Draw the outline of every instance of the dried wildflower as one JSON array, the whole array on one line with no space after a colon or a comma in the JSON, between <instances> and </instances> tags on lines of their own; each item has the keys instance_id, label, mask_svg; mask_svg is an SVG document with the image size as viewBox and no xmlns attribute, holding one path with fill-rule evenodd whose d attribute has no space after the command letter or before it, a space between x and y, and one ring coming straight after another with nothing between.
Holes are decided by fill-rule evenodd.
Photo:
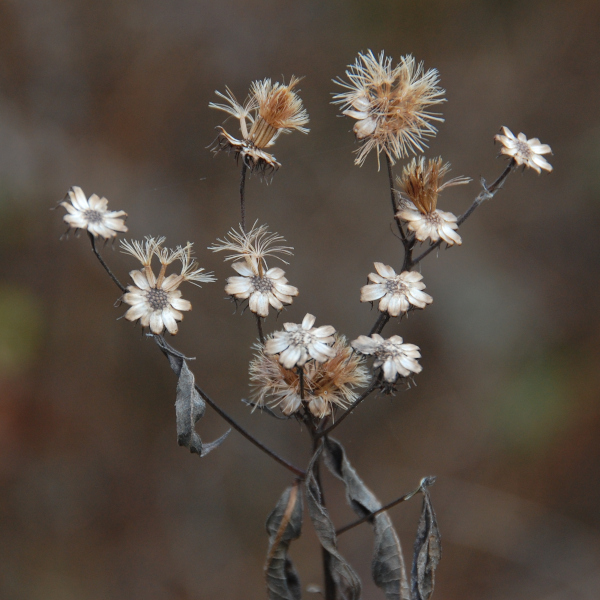
<instances>
[{"instance_id":1,"label":"dried wildflower","mask_svg":"<svg viewBox=\"0 0 600 600\"><path fill-rule=\"evenodd\" d=\"M335 354L330 345L334 340L335 329L331 326L322 326L318 328L312 328L316 318L310 314L306 314L301 325L289 323L284 324L285 331L279 331L274 333L272 338L265 342L265 354L270 355L279 354L279 362L287 369L291 369L297 366L301 367L312 358L320 362L324 362L328 359L333 358Z\"/></svg>"},{"instance_id":2,"label":"dried wildflower","mask_svg":"<svg viewBox=\"0 0 600 600\"><path fill-rule=\"evenodd\" d=\"M373 334L369 337L362 335L355 340L351 342L351 346L362 354L375 356L374 368L382 367L384 380L389 383L395 382L398 376L405 377L421 372L422 368L416 359L421 357L418 346L411 344L405 344L400 336L393 336L386 340L380 334Z\"/></svg>"},{"instance_id":3,"label":"dried wildflower","mask_svg":"<svg viewBox=\"0 0 600 600\"><path fill-rule=\"evenodd\" d=\"M288 280L284 277L285 273L281 268L274 267L268 270L261 276L252 268L247 261L232 263L232 267L242 276L234 276L227 279L226 293L238 299L249 299L249 310L261 317L268 317L269 305L279 311L283 309L284 304L291 304L294 296L299 294L298 288L287 284Z\"/></svg>"},{"instance_id":4,"label":"dried wildflower","mask_svg":"<svg viewBox=\"0 0 600 600\"><path fill-rule=\"evenodd\" d=\"M335 342L331 348L335 356L323 362L311 361L304 366L303 378L304 394L304 403L315 417L322 418L331 414L335 407L345 408L357 399L358 393L354 390L368 384L369 377L364 358L353 352L343 336L335 336ZM265 405L278 406L283 413L288 416L296 412L302 405L299 373L294 369L287 369L273 356L267 355L260 346L256 355L250 364L250 379L254 388L254 398L257 405Z\"/></svg>"},{"instance_id":5,"label":"dried wildflower","mask_svg":"<svg viewBox=\"0 0 600 600\"><path fill-rule=\"evenodd\" d=\"M183 247L179 246L174 250L163 247L164 237L156 238L146 237L144 241L122 241L121 245L124 252L132 255L142 263L144 269L131 271L130 275L136 285L127 286L128 292L123 297L123 301L131 306L125 314L125 318L131 321L140 320L142 327L149 327L152 333L160 336L165 328L173 335L178 331L177 321L181 321L183 317L181 311L191 310L192 306L190 302L181 298L181 291L177 289L184 280L191 283L216 281L211 273L203 273L204 268L198 268L197 264L192 258L192 244L190 243ZM181 261L181 270L179 274L174 273L165 277L167 266L177 260ZM157 257L161 265L158 277L154 275L151 265L153 257Z\"/></svg>"},{"instance_id":6,"label":"dried wildflower","mask_svg":"<svg viewBox=\"0 0 600 600\"><path fill-rule=\"evenodd\" d=\"M219 97L225 100L227 104L210 103L209 107L226 112L239 120L242 139L240 140L227 133L223 127L218 127L220 133L215 151L225 150L234 152L236 159L241 156L243 161L251 171L264 171L268 168L275 170L281 166L272 155L264 150L273 145L280 134L297 130L307 134L309 130L304 127L309 121L308 115L298 95L293 90L301 79L292 76L289 84L273 83L268 79L253 82L248 97L243 105L239 104L232 92L226 87L226 94L215 92Z\"/></svg>"},{"instance_id":7,"label":"dried wildflower","mask_svg":"<svg viewBox=\"0 0 600 600\"><path fill-rule=\"evenodd\" d=\"M99 198L95 193L87 200L82 188L74 186L67 192L71 203L64 201L60 203L68 212L63 218L71 229L86 229L95 237L100 236L107 239L117 236L117 232L124 232L128 230L122 217L128 217L124 211L107 211L107 198Z\"/></svg>"},{"instance_id":8,"label":"dried wildflower","mask_svg":"<svg viewBox=\"0 0 600 600\"><path fill-rule=\"evenodd\" d=\"M381 52L377 58L370 49L366 54L360 53L354 64L346 72L349 83L339 79L334 82L348 90L334 96L334 103L342 104L343 114L355 119L354 132L358 140L364 142L357 152L355 164L361 166L372 149L377 149L378 163L380 152L385 152L392 164L398 159L418 150L422 151L425 144L424 138L434 136L438 129L429 121L443 121L439 114L430 112L429 108L444 101L444 90L438 87L439 77L437 69L424 70L423 63L418 64L411 55L403 56L396 67L392 69L392 59Z\"/></svg>"},{"instance_id":9,"label":"dried wildflower","mask_svg":"<svg viewBox=\"0 0 600 600\"><path fill-rule=\"evenodd\" d=\"M447 163L443 165L441 157L426 161L422 156L418 160L414 158L403 170L402 179L397 179L403 191L399 194L400 208L396 216L407 221L409 230L413 231L417 240L424 241L429 238L432 242L436 242L441 238L449 245L462 243L461 237L454 231L458 229L457 218L454 214L436 209L439 193L448 187L465 184L471 181L468 177L456 177L442 184L441 181L451 166Z\"/></svg>"},{"instance_id":10,"label":"dried wildflower","mask_svg":"<svg viewBox=\"0 0 600 600\"><path fill-rule=\"evenodd\" d=\"M499 141L502 145L501 153L513 158L517 165L523 165L534 170L541 175L541 169L551 172L553 168L547 160L542 155L552 153L550 146L546 144L541 144L538 138L533 138L528 140L524 133L519 133L517 137L505 126L501 128L504 135L499 134L495 136L494 140Z\"/></svg>"},{"instance_id":11,"label":"dried wildflower","mask_svg":"<svg viewBox=\"0 0 600 600\"><path fill-rule=\"evenodd\" d=\"M422 280L422 275L415 271L406 271L397 276L392 267L376 262L374 265L377 273L370 273L368 277L372 283L361 287L361 302L371 302L380 299L379 310L395 318L401 313L405 313L410 309L411 305L420 308L424 308L433 301L431 296L422 291L426 287Z\"/></svg>"},{"instance_id":12,"label":"dried wildflower","mask_svg":"<svg viewBox=\"0 0 600 600\"><path fill-rule=\"evenodd\" d=\"M282 236L268 232L266 224L259 227L255 224L250 232L231 230L225 240L219 239L217 244L208 248L216 252L225 250L232 252L225 260L231 260L244 259L232 264L232 268L241 275L228 278L225 292L236 299L248 299L250 310L261 317L268 317L269 305L278 310L282 310L284 304L291 304L294 297L300 293L296 287L289 285L283 270L277 267L269 269L266 260L267 256L275 257L285 262L278 254L291 255L292 248L276 244L285 241Z\"/></svg>"}]
</instances>

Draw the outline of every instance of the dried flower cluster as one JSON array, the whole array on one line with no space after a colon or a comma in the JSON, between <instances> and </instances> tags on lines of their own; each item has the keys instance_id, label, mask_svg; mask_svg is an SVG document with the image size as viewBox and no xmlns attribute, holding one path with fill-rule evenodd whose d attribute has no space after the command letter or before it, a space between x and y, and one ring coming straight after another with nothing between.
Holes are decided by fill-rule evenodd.
<instances>
[{"instance_id":1,"label":"dried flower cluster","mask_svg":"<svg viewBox=\"0 0 600 600\"><path fill-rule=\"evenodd\" d=\"M178 332L177 321L183 320L183 314L179 311L189 311L192 307L190 302L181 298L181 291L177 289L183 281L196 282L211 282L216 280L210 273L203 273L204 268L198 268L197 264L192 258L192 244L190 243L183 247L179 246L173 250L163 247L164 237L158 238L146 237L144 241L121 241L123 251L137 258L143 266L142 270L131 271L130 275L136 285L128 285L128 293L124 294L123 301L131 306L125 314L126 319L132 321L140 320L142 327L149 327L152 333L159 335L166 329L172 336ZM179 274L166 275L167 266L177 260L181 262L181 270ZM153 257L157 258L161 265L158 277L154 274L151 264Z\"/></svg>"},{"instance_id":2,"label":"dried flower cluster","mask_svg":"<svg viewBox=\"0 0 600 600\"><path fill-rule=\"evenodd\" d=\"M281 166L272 154L264 150L273 146L280 133L290 133L293 129L306 133L310 131L303 126L310 121L299 97L293 90L299 82L300 78L292 77L288 85L266 79L252 83L249 95L243 105L238 102L232 92L226 87L226 94L215 93L228 104L210 103L210 107L223 111L239 120L241 140L232 136L222 127L217 127L220 133L215 151L225 150L234 152L236 159L241 156L244 163L251 171L264 171L269 168L276 170Z\"/></svg>"},{"instance_id":3,"label":"dried flower cluster","mask_svg":"<svg viewBox=\"0 0 600 600\"><path fill-rule=\"evenodd\" d=\"M248 300L250 310L261 317L268 317L269 306L279 311L286 305L290 305L299 292L297 288L288 284L284 271L277 267L269 269L266 260L267 256L275 257L285 263L286 261L278 255L291 255L292 248L278 244L285 241L283 237L269 232L266 225L259 226L255 225L249 232L231 230L224 240L219 239L218 243L208 248L215 252L224 251L232 252L225 260L239 260L231 265L240 276L228 277L225 292L237 300Z\"/></svg>"},{"instance_id":4,"label":"dried flower cluster","mask_svg":"<svg viewBox=\"0 0 600 600\"><path fill-rule=\"evenodd\" d=\"M108 239L116 236L118 232L124 232L128 230L122 217L128 217L124 211L107 211L108 202L106 198L101 198L94 194L87 199L82 189L74 185L68 192L70 203L64 201L60 203L68 212L62 219L68 224L70 229L85 229L95 237L99 236Z\"/></svg>"},{"instance_id":5,"label":"dried flower cluster","mask_svg":"<svg viewBox=\"0 0 600 600\"><path fill-rule=\"evenodd\" d=\"M457 218L454 214L437 209L438 194L448 187L469 183L471 178L463 177L456 177L442 184L441 181L449 169L449 163L443 164L441 158L431 159L426 162L424 156L411 161L403 170L402 178L398 180L402 191L399 195L400 207L396 217L408 222L408 229L414 232L417 240L422 241L429 239L433 242L437 242L440 238L450 245L462 243L461 237L454 231L458 228Z\"/></svg>"},{"instance_id":6,"label":"dried flower cluster","mask_svg":"<svg viewBox=\"0 0 600 600\"><path fill-rule=\"evenodd\" d=\"M305 363L303 370L303 383L304 399L301 398L301 389L300 376L297 369L287 369L275 356L266 354L261 346L250 365L250 381L254 388L254 398L257 406L269 405L278 407L284 415L289 416L297 412L304 404L316 418L323 418L332 414L335 407L344 408L356 400L358 394L355 389L363 387L368 383L370 377L364 364L365 359L351 349L343 336L335 336L331 351L332 357L322 362L315 360Z\"/></svg>"},{"instance_id":7,"label":"dried flower cluster","mask_svg":"<svg viewBox=\"0 0 600 600\"><path fill-rule=\"evenodd\" d=\"M501 153L514 159L517 165L522 165L535 170L539 175L542 168L550 173L553 169L550 164L542 155L552 153L550 146L546 144L541 144L538 138L527 139L524 133L519 133L517 137L505 126L501 128L504 135L499 134L494 137L495 141L499 141L502 145Z\"/></svg>"},{"instance_id":8,"label":"dried flower cluster","mask_svg":"<svg viewBox=\"0 0 600 600\"><path fill-rule=\"evenodd\" d=\"M417 64L412 55L404 56L396 67L392 67L392 59L381 52L377 58L370 49L366 54L360 53L354 64L346 72L349 82L339 79L335 82L347 90L334 96L334 102L342 105L343 114L357 120L353 132L362 143L354 163L361 166L372 149L376 149L378 157L383 151L394 165L396 159L407 156L409 152L424 151L425 138L435 135L437 129L430 121L443 121L439 114L428 110L433 106L444 102L444 90L438 87L439 77L436 69L425 71L422 63Z\"/></svg>"}]
</instances>

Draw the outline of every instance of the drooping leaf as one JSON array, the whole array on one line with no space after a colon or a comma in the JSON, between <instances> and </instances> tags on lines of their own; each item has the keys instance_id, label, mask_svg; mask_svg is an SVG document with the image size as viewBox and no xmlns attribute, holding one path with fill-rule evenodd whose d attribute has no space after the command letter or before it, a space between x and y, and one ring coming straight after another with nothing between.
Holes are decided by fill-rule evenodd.
<instances>
[{"instance_id":1,"label":"drooping leaf","mask_svg":"<svg viewBox=\"0 0 600 600\"><path fill-rule=\"evenodd\" d=\"M436 477L424 478L421 484L421 491L423 495L423 506L414 547L414 553L411 582L412 600L428 600L433 592L435 580L435 571L441 558L441 538L435 513L432 505L428 487L434 483Z\"/></svg>"},{"instance_id":2,"label":"drooping leaf","mask_svg":"<svg viewBox=\"0 0 600 600\"><path fill-rule=\"evenodd\" d=\"M335 528L323 503L320 490L315 477L313 467L321 452L322 447L316 452L307 470L308 475L305 481L305 485L309 515L313 524L318 538L322 546L328 554L330 571L337 590L337 598L345 600L359 600L361 595L361 583L357 574L338 551Z\"/></svg>"},{"instance_id":3,"label":"drooping leaf","mask_svg":"<svg viewBox=\"0 0 600 600\"><path fill-rule=\"evenodd\" d=\"M266 526L269 537L269 547L265 567L265 571L269 600L301 600L301 588L299 578L287 553L291 542L299 537L301 533L303 508L302 507L302 495L299 489L299 484L297 483L285 490L274 509L268 517Z\"/></svg>"},{"instance_id":4,"label":"drooping leaf","mask_svg":"<svg viewBox=\"0 0 600 600\"><path fill-rule=\"evenodd\" d=\"M191 452L203 457L222 443L231 431L230 429L222 436L213 442L204 445L194 426L204 414L206 407L205 401L199 393L196 388L194 375L188 367L186 361L186 357L173 348L160 336L154 336L155 341L168 360L173 372L177 375L178 380L175 407L176 411L177 439L180 446L188 447Z\"/></svg>"},{"instance_id":5,"label":"drooping leaf","mask_svg":"<svg viewBox=\"0 0 600 600\"><path fill-rule=\"evenodd\" d=\"M410 594L407 574L400 542L389 517L386 512L382 512L369 519L374 529L374 552L372 562L372 576L375 584L383 590L388 600L410 600ZM327 438L325 444L327 466L333 474L345 483L348 502L358 516L362 518L367 516L381 508L381 504L370 490L365 485L347 459L344 449L339 442L331 438Z\"/></svg>"}]
</instances>

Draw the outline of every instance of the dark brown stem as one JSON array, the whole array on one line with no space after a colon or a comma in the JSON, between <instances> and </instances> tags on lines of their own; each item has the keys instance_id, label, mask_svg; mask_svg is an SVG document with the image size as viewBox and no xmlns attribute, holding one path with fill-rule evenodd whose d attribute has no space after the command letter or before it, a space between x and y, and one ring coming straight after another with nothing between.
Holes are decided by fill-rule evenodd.
<instances>
[{"instance_id":1,"label":"dark brown stem","mask_svg":"<svg viewBox=\"0 0 600 600\"><path fill-rule=\"evenodd\" d=\"M93 252L99 261L113 281L119 288L123 293L127 293L127 288L121 284L117 277L114 275L99 253L96 247L95 238L88 230L88 235L90 239Z\"/></svg>"},{"instance_id":2,"label":"dark brown stem","mask_svg":"<svg viewBox=\"0 0 600 600\"><path fill-rule=\"evenodd\" d=\"M264 346L265 340L263 332L262 323L262 318L258 315L256 315L257 326L258 330L260 343Z\"/></svg>"},{"instance_id":3,"label":"dark brown stem","mask_svg":"<svg viewBox=\"0 0 600 600\"><path fill-rule=\"evenodd\" d=\"M419 487L418 489L402 496L381 507L381 508L351 523L336 530L336 535L340 535L357 526L371 519L377 515L388 510L396 505L408 500L418 493L421 488Z\"/></svg>"},{"instance_id":4,"label":"dark brown stem","mask_svg":"<svg viewBox=\"0 0 600 600\"><path fill-rule=\"evenodd\" d=\"M337 600L337 594L336 585L331 572L331 566L330 555L324 547L321 547L324 578L324 600ZM321 456L319 456L314 464L313 469L314 478L318 489L322 506L326 507L321 479L320 470ZM319 447L320 442L320 438L313 429L312 433L313 439L313 452L316 452Z\"/></svg>"},{"instance_id":5,"label":"dark brown stem","mask_svg":"<svg viewBox=\"0 0 600 600\"><path fill-rule=\"evenodd\" d=\"M242 160L242 165L240 183L240 192L241 214L241 226L244 233L246 232L246 220L245 197L245 186L246 178L247 166L244 160Z\"/></svg>"},{"instance_id":6,"label":"dark brown stem","mask_svg":"<svg viewBox=\"0 0 600 600\"><path fill-rule=\"evenodd\" d=\"M347 416L364 400L378 387L379 383L379 379L377 377L372 383L368 389L364 391L358 399L351 405L348 408L340 417L337 421L324 430L316 432L315 436L317 440L328 435L330 432L340 425Z\"/></svg>"},{"instance_id":7,"label":"dark brown stem","mask_svg":"<svg viewBox=\"0 0 600 600\"><path fill-rule=\"evenodd\" d=\"M211 408L237 431L263 452L280 464L302 479L306 476L305 471L293 465L281 457L262 443L240 425L229 415L222 409L195 383L195 387L198 392Z\"/></svg>"},{"instance_id":8,"label":"dark brown stem","mask_svg":"<svg viewBox=\"0 0 600 600\"><path fill-rule=\"evenodd\" d=\"M515 160L512 159L500 176L489 186L486 185L485 180L482 179L483 190L477 196L467 211L457 219L457 225L460 227L464 222L474 211L474 210L486 200L490 199L502 188L505 181L508 176L517 166ZM413 260L412 259L406 269L410 269L443 243L443 240L440 239L421 254Z\"/></svg>"},{"instance_id":9,"label":"dark brown stem","mask_svg":"<svg viewBox=\"0 0 600 600\"><path fill-rule=\"evenodd\" d=\"M386 160L388 175L390 190L390 194L393 214L400 236L404 249L404 255L402 271L407 270L407 266L411 264L413 247L415 242L414 236L407 237L401 220L396 215L398 209L396 199L391 160L386 152Z\"/></svg>"},{"instance_id":10,"label":"dark brown stem","mask_svg":"<svg viewBox=\"0 0 600 600\"><path fill-rule=\"evenodd\" d=\"M297 368L297 373L299 378L300 390L300 396L301 400L304 400L305 395L304 380L304 374L303 367L299 366Z\"/></svg>"},{"instance_id":11,"label":"dark brown stem","mask_svg":"<svg viewBox=\"0 0 600 600\"><path fill-rule=\"evenodd\" d=\"M370 331L368 335L370 336L375 333L379 334L390 319L390 315L387 313L383 313L381 312L377 320Z\"/></svg>"}]
</instances>

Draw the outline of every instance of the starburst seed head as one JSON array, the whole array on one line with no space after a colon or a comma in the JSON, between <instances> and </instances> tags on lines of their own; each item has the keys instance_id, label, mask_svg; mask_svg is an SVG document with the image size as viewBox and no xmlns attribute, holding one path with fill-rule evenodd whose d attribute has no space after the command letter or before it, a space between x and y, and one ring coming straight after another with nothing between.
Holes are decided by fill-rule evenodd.
<instances>
[{"instance_id":1,"label":"starburst seed head","mask_svg":"<svg viewBox=\"0 0 600 600\"><path fill-rule=\"evenodd\" d=\"M378 157L383 151L394 165L395 160L406 156L411 152L422 151L427 137L435 136L437 129L430 121L444 121L439 114L430 111L430 107L445 101L443 97L444 91L438 86L439 77L436 69L425 71L422 63L417 64L412 55L404 56L396 67L392 67L392 59L382 52L376 57L370 49L366 54L360 53L354 64L346 72L349 82L339 79L334 81L347 90L334 96L334 103L342 104L343 114L357 120L353 132L362 143L354 163L361 166L372 149L376 149Z\"/></svg>"},{"instance_id":2,"label":"starburst seed head","mask_svg":"<svg viewBox=\"0 0 600 600\"><path fill-rule=\"evenodd\" d=\"M551 172L553 168L547 160L541 155L552 153L550 146L546 144L541 144L538 138L527 139L524 133L520 133L516 136L505 126L501 128L504 135L499 134L495 136L494 140L499 141L502 145L501 153L510 157L515 161L517 165L523 165L525 167L534 169L538 174L541 174L541 169Z\"/></svg>"}]
</instances>

